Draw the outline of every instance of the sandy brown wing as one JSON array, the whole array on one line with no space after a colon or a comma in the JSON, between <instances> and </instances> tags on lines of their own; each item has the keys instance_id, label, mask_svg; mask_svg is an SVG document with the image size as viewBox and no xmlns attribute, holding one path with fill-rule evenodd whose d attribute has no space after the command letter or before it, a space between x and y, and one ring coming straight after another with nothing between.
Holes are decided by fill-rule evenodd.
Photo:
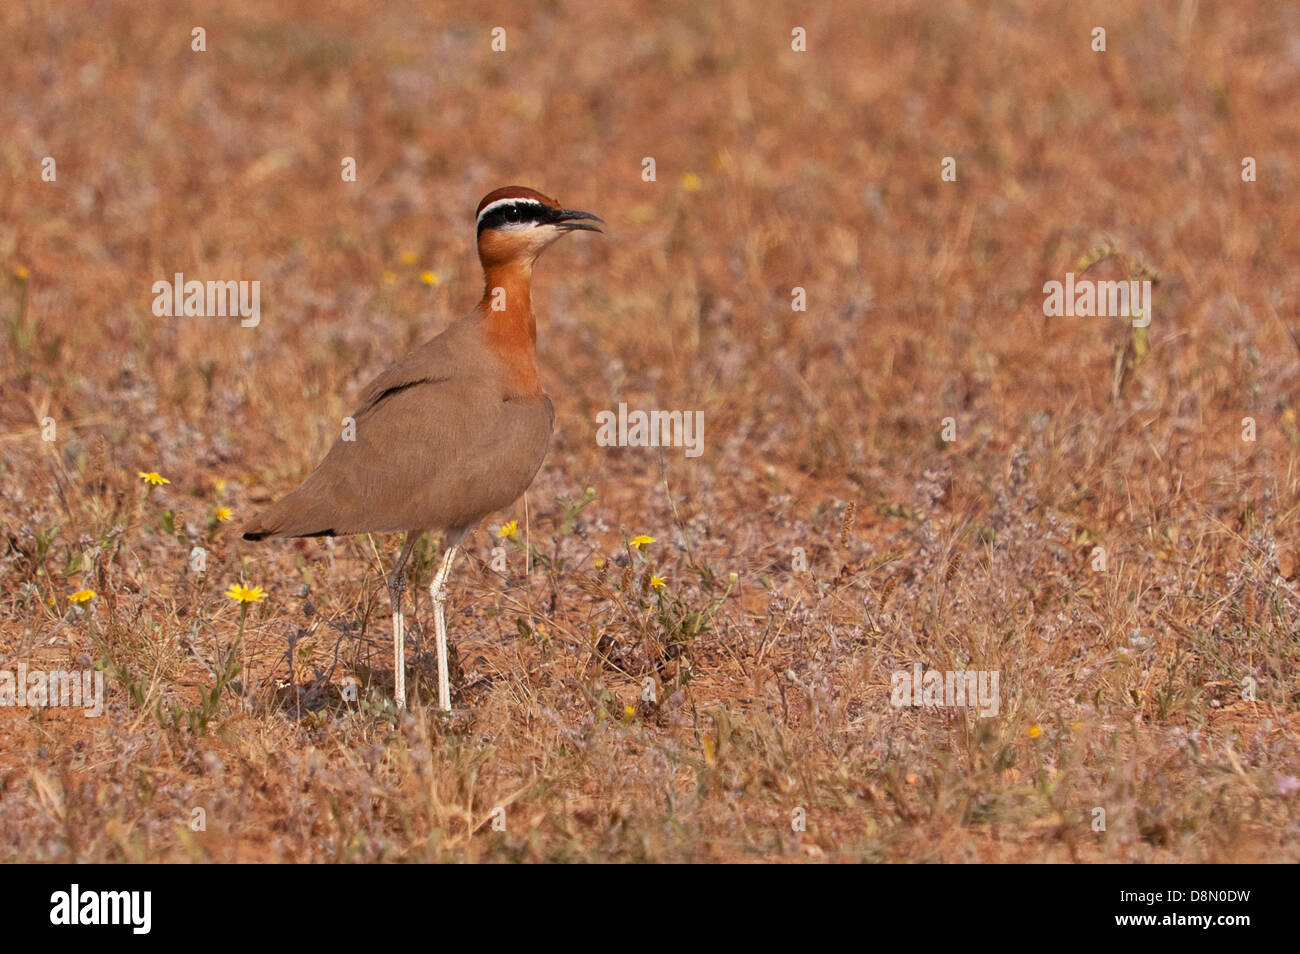
<instances>
[{"instance_id":1,"label":"sandy brown wing","mask_svg":"<svg viewBox=\"0 0 1300 954\"><path fill-rule=\"evenodd\" d=\"M302 486L265 511L260 531L282 535L342 534L415 530L440 530L470 526L488 514L513 502L528 486L544 458L553 422L553 409L545 396L504 402L496 390L474 378L455 378L444 381L415 383L391 390L357 415L354 440L339 439Z\"/></svg>"},{"instance_id":2,"label":"sandy brown wing","mask_svg":"<svg viewBox=\"0 0 1300 954\"><path fill-rule=\"evenodd\" d=\"M391 386L355 415L354 433L342 436L301 486L277 505L285 514L283 534L385 532L444 528L449 492L448 467L457 448L471 442L477 431L491 422L493 409L467 380L454 378L440 381L419 381Z\"/></svg>"}]
</instances>

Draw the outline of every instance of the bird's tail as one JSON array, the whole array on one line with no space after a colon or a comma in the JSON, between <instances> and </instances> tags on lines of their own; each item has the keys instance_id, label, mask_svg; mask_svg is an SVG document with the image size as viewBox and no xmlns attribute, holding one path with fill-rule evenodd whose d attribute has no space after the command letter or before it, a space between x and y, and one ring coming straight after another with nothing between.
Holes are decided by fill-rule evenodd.
<instances>
[{"instance_id":1,"label":"bird's tail","mask_svg":"<svg viewBox=\"0 0 1300 954\"><path fill-rule=\"evenodd\" d=\"M294 491L264 509L248 520L240 529L243 539L257 541L272 537L305 537L334 536L335 530L319 515L313 513L315 508L304 502L298 491Z\"/></svg>"},{"instance_id":2,"label":"bird's tail","mask_svg":"<svg viewBox=\"0 0 1300 954\"><path fill-rule=\"evenodd\" d=\"M243 539L253 541L259 541L277 535L277 530L274 521L269 518L272 507L260 512L243 524L240 528L240 532Z\"/></svg>"}]
</instances>

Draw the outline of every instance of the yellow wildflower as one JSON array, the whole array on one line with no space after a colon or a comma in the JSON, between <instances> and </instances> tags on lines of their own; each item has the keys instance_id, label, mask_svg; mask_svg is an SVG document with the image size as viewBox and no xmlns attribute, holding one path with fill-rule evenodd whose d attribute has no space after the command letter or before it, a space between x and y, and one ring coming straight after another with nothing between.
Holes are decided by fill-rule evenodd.
<instances>
[{"instance_id":1,"label":"yellow wildflower","mask_svg":"<svg viewBox=\"0 0 1300 954\"><path fill-rule=\"evenodd\" d=\"M656 542L655 538L643 534L636 536L629 541L629 546L643 551L646 545L651 544Z\"/></svg>"},{"instance_id":2,"label":"yellow wildflower","mask_svg":"<svg viewBox=\"0 0 1300 954\"><path fill-rule=\"evenodd\" d=\"M94 591L89 589L82 589L70 594L68 598L71 602L78 604L83 604L94 598L96 595Z\"/></svg>"},{"instance_id":3,"label":"yellow wildflower","mask_svg":"<svg viewBox=\"0 0 1300 954\"><path fill-rule=\"evenodd\" d=\"M215 517L218 522L226 522L232 519L232 512L230 507L219 507L215 509Z\"/></svg>"},{"instance_id":4,"label":"yellow wildflower","mask_svg":"<svg viewBox=\"0 0 1300 954\"><path fill-rule=\"evenodd\" d=\"M138 472L138 477L151 486L157 486L170 484L170 480L161 476L158 472Z\"/></svg>"},{"instance_id":5,"label":"yellow wildflower","mask_svg":"<svg viewBox=\"0 0 1300 954\"><path fill-rule=\"evenodd\" d=\"M684 191L690 192L699 191L702 187L702 181L698 175L693 172L686 172L681 177L681 186Z\"/></svg>"},{"instance_id":6,"label":"yellow wildflower","mask_svg":"<svg viewBox=\"0 0 1300 954\"><path fill-rule=\"evenodd\" d=\"M233 584L224 595L240 603L260 603L266 598L266 594L259 585L251 588L239 584Z\"/></svg>"},{"instance_id":7,"label":"yellow wildflower","mask_svg":"<svg viewBox=\"0 0 1300 954\"><path fill-rule=\"evenodd\" d=\"M665 586L665 582L663 578L658 576L652 576L650 584L654 589L659 590L663 589Z\"/></svg>"},{"instance_id":8,"label":"yellow wildflower","mask_svg":"<svg viewBox=\"0 0 1300 954\"><path fill-rule=\"evenodd\" d=\"M420 273L420 279L422 283L428 286L436 286L439 282L439 278L437 274L428 270L426 270Z\"/></svg>"},{"instance_id":9,"label":"yellow wildflower","mask_svg":"<svg viewBox=\"0 0 1300 954\"><path fill-rule=\"evenodd\" d=\"M1036 739L1040 737L1043 731L1041 727L1037 725L1033 725L1028 728L1028 733L1031 739Z\"/></svg>"},{"instance_id":10,"label":"yellow wildflower","mask_svg":"<svg viewBox=\"0 0 1300 954\"><path fill-rule=\"evenodd\" d=\"M518 520L511 520L501 526L496 536L500 539L512 538L517 534L518 524Z\"/></svg>"},{"instance_id":11,"label":"yellow wildflower","mask_svg":"<svg viewBox=\"0 0 1300 954\"><path fill-rule=\"evenodd\" d=\"M400 256L400 259L403 265L409 266L415 264L417 256L415 252L411 251L403 251Z\"/></svg>"}]
</instances>

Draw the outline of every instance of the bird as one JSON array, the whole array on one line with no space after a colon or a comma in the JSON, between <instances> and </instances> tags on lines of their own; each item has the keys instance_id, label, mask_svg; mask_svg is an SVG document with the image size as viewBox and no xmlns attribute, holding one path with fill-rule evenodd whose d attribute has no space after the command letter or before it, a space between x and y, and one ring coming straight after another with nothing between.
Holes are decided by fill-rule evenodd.
<instances>
[{"instance_id":1,"label":"bird","mask_svg":"<svg viewBox=\"0 0 1300 954\"><path fill-rule=\"evenodd\" d=\"M452 563L465 536L487 515L510 506L525 493L542 465L554 427L554 406L540 385L536 356L537 327L531 300L531 273L540 254L561 236L574 231L603 232L604 220L589 212L565 208L553 198L526 186L505 186L485 195L476 209L477 249L485 280L483 298L471 312L390 365L363 389L353 421L300 486L254 515L241 529L243 539L336 536L364 533L405 533L404 543L386 580L392 609L395 666L394 701L398 710L405 708L405 619L402 607L406 564L417 541L426 533L442 533L445 547L429 589L434 611L439 710L451 711L444 605Z\"/></svg>"}]
</instances>

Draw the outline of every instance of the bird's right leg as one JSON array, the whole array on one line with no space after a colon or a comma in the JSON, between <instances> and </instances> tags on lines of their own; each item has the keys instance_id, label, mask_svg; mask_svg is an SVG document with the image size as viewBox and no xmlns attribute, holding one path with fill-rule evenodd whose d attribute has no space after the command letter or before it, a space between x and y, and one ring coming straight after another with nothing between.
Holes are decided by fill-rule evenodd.
<instances>
[{"instance_id":1,"label":"bird's right leg","mask_svg":"<svg viewBox=\"0 0 1300 954\"><path fill-rule=\"evenodd\" d=\"M458 546L453 544L448 546L430 588L430 593L435 612L435 633L438 673L438 708L446 713L451 709L448 664L448 646L444 610L444 605L446 598L446 583Z\"/></svg>"},{"instance_id":2,"label":"bird's right leg","mask_svg":"<svg viewBox=\"0 0 1300 954\"><path fill-rule=\"evenodd\" d=\"M393 616L395 671L394 669L394 703L399 710L404 709L406 703L404 650L405 646L405 623L402 605L402 599L406 586L404 570L419 534L415 532L409 532L394 567L387 580Z\"/></svg>"}]
</instances>

